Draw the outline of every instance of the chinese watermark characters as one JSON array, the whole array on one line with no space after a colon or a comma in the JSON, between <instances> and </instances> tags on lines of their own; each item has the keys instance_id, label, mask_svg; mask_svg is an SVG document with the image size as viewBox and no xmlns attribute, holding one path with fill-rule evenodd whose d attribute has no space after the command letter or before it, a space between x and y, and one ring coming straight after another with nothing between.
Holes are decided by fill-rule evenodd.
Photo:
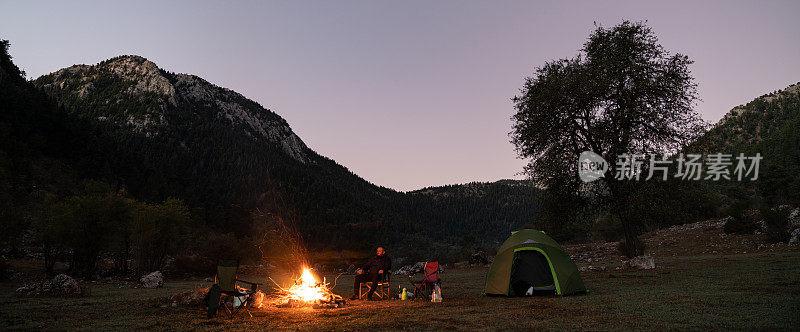
<instances>
[{"instance_id":1,"label":"chinese watermark characters","mask_svg":"<svg viewBox=\"0 0 800 332\"><path fill-rule=\"evenodd\" d=\"M642 154L629 154L625 153L618 156L614 164L613 175L616 180L650 180L654 178L666 181L670 176L683 180L708 180L712 181L727 180L743 181L743 179L753 181L758 179L760 162L763 158L759 152L754 156L745 156L743 152L737 155L720 153L710 154L704 156L700 154L679 154L675 158L659 157L652 155L648 158ZM605 176L609 169L609 164L599 155L591 151L585 151L579 155L578 166L578 171L580 179L585 182L591 182ZM675 174L668 174L674 164Z\"/></svg>"}]
</instances>

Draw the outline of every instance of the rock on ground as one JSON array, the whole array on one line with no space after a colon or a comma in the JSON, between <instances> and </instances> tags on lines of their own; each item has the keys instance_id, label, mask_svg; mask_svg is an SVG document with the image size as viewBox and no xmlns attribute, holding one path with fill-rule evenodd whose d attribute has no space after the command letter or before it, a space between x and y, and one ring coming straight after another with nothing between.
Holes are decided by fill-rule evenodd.
<instances>
[{"instance_id":1,"label":"rock on ground","mask_svg":"<svg viewBox=\"0 0 800 332\"><path fill-rule=\"evenodd\" d=\"M788 219L788 223L790 227L800 227L800 208L794 208L789 214Z\"/></svg>"},{"instance_id":2,"label":"rock on ground","mask_svg":"<svg viewBox=\"0 0 800 332\"><path fill-rule=\"evenodd\" d=\"M169 300L172 306L182 305L187 306L201 306L203 300L209 289L208 287L204 288L196 289L181 293L177 293L172 295Z\"/></svg>"},{"instance_id":3,"label":"rock on ground","mask_svg":"<svg viewBox=\"0 0 800 332\"><path fill-rule=\"evenodd\" d=\"M81 296L89 294L86 289L80 286L77 280L65 274L59 274L51 280L37 283L27 284L15 290L17 293L25 295L39 295L41 294L63 296Z\"/></svg>"},{"instance_id":4,"label":"rock on ground","mask_svg":"<svg viewBox=\"0 0 800 332\"><path fill-rule=\"evenodd\" d=\"M52 282L53 289L63 294L73 295L77 295L81 293L81 288L77 281L73 278L65 274L60 274L55 276Z\"/></svg>"},{"instance_id":5,"label":"rock on ground","mask_svg":"<svg viewBox=\"0 0 800 332\"><path fill-rule=\"evenodd\" d=\"M485 252L481 251L476 251L478 252L473 253L470 259L469 263L472 264L477 264L484 265L489 263L489 261L488 257Z\"/></svg>"},{"instance_id":6,"label":"rock on ground","mask_svg":"<svg viewBox=\"0 0 800 332\"><path fill-rule=\"evenodd\" d=\"M425 262L417 262L412 265L406 265L402 267L394 272L395 275L411 275L424 272ZM442 272L444 271L442 264L439 264L439 271Z\"/></svg>"},{"instance_id":7,"label":"rock on ground","mask_svg":"<svg viewBox=\"0 0 800 332\"><path fill-rule=\"evenodd\" d=\"M141 277L140 282L141 286L145 288L155 288L163 286L163 276L160 271L156 271Z\"/></svg>"},{"instance_id":8,"label":"rock on ground","mask_svg":"<svg viewBox=\"0 0 800 332\"><path fill-rule=\"evenodd\" d=\"M644 269L653 269L656 267L654 261L652 257L648 255L642 255L644 256L639 256L623 262L623 265L635 268Z\"/></svg>"},{"instance_id":9,"label":"rock on ground","mask_svg":"<svg viewBox=\"0 0 800 332\"><path fill-rule=\"evenodd\" d=\"M420 273L425 270L424 269L425 262L416 262L415 264L411 265L406 265L397 270L394 274L397 275L410 275L418 273Z\"/></svg>"},{"instance_id":10,"label":"rock on ground","mask_svg":"<svg viewBox=\"0 0 800 332\"><path fill-rule=\"evenodd\" d=\"M792 232L790 236L789 245L796 245L800 244L800 228L798 228L793 231Z\"/></svg>"}]
</instances>

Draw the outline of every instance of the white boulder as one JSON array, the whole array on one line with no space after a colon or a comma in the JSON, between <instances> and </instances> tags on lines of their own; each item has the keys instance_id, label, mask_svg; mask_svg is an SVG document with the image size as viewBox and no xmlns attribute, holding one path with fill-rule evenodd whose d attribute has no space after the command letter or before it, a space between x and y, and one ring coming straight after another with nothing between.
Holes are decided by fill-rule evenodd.
<instances>
[{"instance_id":1,"label":"white boulder","mask_svg":"<svg viewBox=\"0 0 800 332\"><path fill-rule=\"evenodd\" d=\"M798 228L793 231L792 232L790 236L789 245L796 245L800 244L800 228Z\"/></svg>"},{"instance_id":2,"label":"white boulder","mask_svg":"<svg viewBox=\"0 0 800 332\"><path fill-rule=\"evenodd\" d=\"M624 265L635 268L644 269L654 269L656 266L654 260L651 256L647 255L641 255L643 256L638 256L631 259L623 262L623 266Z\"/></svg>"},{"instance_id":3,"label":"white boulder","mask_svg":"<svg viewBox=\"0 0 800 332\"><path fill-rule=\"evenodd\" d=\"M160 271L156 271L141 277L140 282L141 286L145 288L157 288L163 286L163 276Z\"/></svg>"}]
</instances>

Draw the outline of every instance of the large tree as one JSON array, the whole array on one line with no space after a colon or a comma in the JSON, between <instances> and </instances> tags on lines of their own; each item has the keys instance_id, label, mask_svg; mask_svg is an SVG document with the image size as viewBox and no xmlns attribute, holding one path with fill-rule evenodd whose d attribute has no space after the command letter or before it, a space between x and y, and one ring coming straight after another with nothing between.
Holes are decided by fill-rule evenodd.
<instances>
[{"instance_id":1,"label":"large tree","mask_svg":"<svg viewBox=\"0 0 800 332\"><path fill-rule=\"evenodd\" d=\"M532 77L528 77L518 96L513 97L516 112L511 136L520 157L532 159L525 169L534 180L552 192L575 195L586 189L578 176L578 155L584 151L593 151L608 161L609 167L596 191L606 198L611 213L619 217L627 244L626 254L632 256L641 254L643 250L637 237L639 231L637 221L632 213L635 208L629 204L635 183L615 178L617 157L626 154L662 155L676 151L693 140L705 130L705 124L694 110L697 92L689 67L692 62L686 55L671 54L663 48L650 28L643 23L626 21L611 28L598 27L590 36L576 57L549 61L537 69Z\"/></svg>"}]
</instances>

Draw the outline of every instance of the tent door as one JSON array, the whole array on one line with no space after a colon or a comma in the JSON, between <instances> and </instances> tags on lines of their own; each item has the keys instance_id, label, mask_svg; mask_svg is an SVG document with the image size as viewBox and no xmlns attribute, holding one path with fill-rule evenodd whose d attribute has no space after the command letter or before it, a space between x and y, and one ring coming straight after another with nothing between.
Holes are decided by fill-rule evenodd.
<instances>
[{"instance_id":1,"label":"tent door","mask_svg":"<svg viewBox=\"0 0 800 332\"><path fill-rule=\"evenodd\" d=\"M510 285L510 295L515 296L538 295L551 295L556 293L556 290L551 270L547 258L540 252L536 250L521 250L515 252L513 261Z\"/></svg>"}]
</instances>

